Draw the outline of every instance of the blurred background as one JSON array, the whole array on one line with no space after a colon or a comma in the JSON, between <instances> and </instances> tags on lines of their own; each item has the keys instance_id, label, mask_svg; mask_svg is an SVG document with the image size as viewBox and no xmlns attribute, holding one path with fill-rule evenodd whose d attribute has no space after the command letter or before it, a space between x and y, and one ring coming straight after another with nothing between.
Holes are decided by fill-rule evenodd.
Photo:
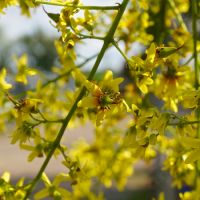
<instances>
[{"instance_id":1,"label":"blurred background","mask_svg":"<svg viewBox=\"0 0 200 200\"><path fill-rule=\"evenodd\" d=\"M60 35L50 22L48 17L41 6L32 12L32 17L28 18L21 15L19 9L12 7L6 10L6 14L0 16L0 68L7 66L9 66L9 70L14 70L12 58L14 54L20 56L24 53L28 53L30 65L44 71L51 76L51 68L58 60L54 45L54 40ZM176 192L170 186L171 180L169 176L166 172L162 172L160 167L163 159L164 158L160 157L152 163L145 163L141 161L135 166L135 171L133 176L129 178L128 183L124 191L120 192L113 188L114 189L105 190L107 200L150 200L157 195L161 191L165 191L166 196L166 200L170 200L177 199ZM27 156L26 152L20 150L17 145L11 145L8 138L1 136L0 141L0 174L7 170L7 171L11 172L13 181L17 180L19 177L23 176L30 178L36 174L42 163L43 159L36 159L30 163L27 162ZM116 73L124 73L124 66L125 64L123 59L116 50L111 48L106 54L101 64L99 74L99 76L104 69L111 68ZM90 140L92 136L92 127L88 124L80 129L68 130L67 129L68 145L78 138L82 132L81 136ZM84 52L88 57L98 52L101 47L102 43L94 40L86 40L84 44L78 49L78 53ZM65 169L54 160L53 159L47 169L47 173L52 176ZM85 4L92 4L96 3L99 5L111 5L115 3L119 3L119 1L104 1L84 0ZM135 44L132 49L132 55L141 53L144 50L142 46ZM59 7L43 6L49 12L55 12L59 10ZM91 60L83 69L88 71L95 60ZM19 90L24 90L23 85L19 84L16 88Z\"/></svg>"}]
</instances>

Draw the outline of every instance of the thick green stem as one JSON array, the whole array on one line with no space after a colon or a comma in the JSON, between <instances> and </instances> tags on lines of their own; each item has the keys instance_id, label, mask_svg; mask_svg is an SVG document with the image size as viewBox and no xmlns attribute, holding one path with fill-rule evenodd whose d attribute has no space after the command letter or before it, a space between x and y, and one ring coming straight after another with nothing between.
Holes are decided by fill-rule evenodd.
<instances>
[{"instance_id":1,"label":"thick green stem","mask_svg":"<svg viewBox=\"0 0 200 200\"><path fill-rule=\"evenodd\" d=\"M121 7L119 5L115 6L86 6L78 5L70 3L53 2L49 1L41 0L35 0L35 3L44 4L50 5L61 6L72 8L78 8L84 10L117 10Z\"/></svg>"},{"instance_id":2,"label":"thick green stem","mask_svg":"<svg viewBox=\"0 0 200 200\"><path fill-rule=\"evenodd\" d=\"M26 200L28 198L32 191L35 186L40 179L42 174L45 170L49 162L55 151L60 144L61 139L64 134L66 128L77 108L77 105L84 95L86 91L86 89L84 86L81 90L79 95L75 101L68 114L64 120L62 125L54 142L53 143L52 148L49 152L37 175L35 177L30 185L24 198L24 200ZM105 38L103 45L95 63L88 77L88 80L92 80L104 55L109 45L113 40L114 35L118 25L125 10L129 1L130 0L123 0L117 15L110 29Z\"/></svg>"}]
</instances>

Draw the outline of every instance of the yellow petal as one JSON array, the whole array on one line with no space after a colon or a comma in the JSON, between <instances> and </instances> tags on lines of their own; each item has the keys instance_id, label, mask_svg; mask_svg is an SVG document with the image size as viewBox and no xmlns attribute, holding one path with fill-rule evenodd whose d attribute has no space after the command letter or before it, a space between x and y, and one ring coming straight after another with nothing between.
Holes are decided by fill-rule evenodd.
<instances>
[{"instance_id":1,"label":"yellow petal","mask_svg":"<svg viewBox=\"0 0 200 200\"><path fill-rule=\"evenodd\" d=\"M10 173L6 171L6 173L5 171L1 177L4 181L8 183L10 180Z\"/></svg>"},{"instance_id":2,"label":"yellow petal","mask_svg":"<svg viewBox=\"0 0 200 200\"><path fill-rule=\"evenodd\" d=\"M27 72L28 75L32 76L37 74L36 70L32 69L28 69Z\"/></svg>"},{"instance_id":3,"label":"yellow petal","mask_svg":"<svg viewBox=\"0 0 200 200\"><path fill-rule=\"evenodd\" d=\"M6 70L7 69L3 68L0 73L0 86L3 90L7 90L11 88L13 86L5 81L6 74Z\"/></svg>"},{"instance_id":4,"label":"yellow petal","mask_svg":"<svg viewBox=\"0 0 200 200\"><path fill-rule=\"evenodd\" d=\"M103 79L106 81L114 79L113 78L113 72L110 70L108 70L105 74Z\"/></svg>"},{"instance_id":5,"label":"yellow petal","mask_svg":"<svg viewBox=\"0 0 200 200\"><path fill-rule=\"evenodd\" d=\"M146 85L144 84L140 84L138 83L137 85L141 91L145 94L148 92L148 89Z\"/></svg>"},{"instance_id":6,"label":"yellow petal","mask_svg":"<svg viewBox=\"0 0 200 200\"><path fill-rule=\"evenodd\" d=\"M26 77L27 76L23 74L20 74L16 75L16 81L19 82L24 83L26 85L28 82Z\"/></svg>"},{"instance_id":7,"label":"yellow petal","mask_svg":"<svg viewBox=\"0 0 200 200\"><path fill-rule=\"evenodd\" d=\"M153 80L151 78L147 77L145 80L145 82L148 86L149 85L153 84Z\"/></svg>"},{"instance_id":8,"label":"yellow petal","mask_svg":"<svg viewBox=\"0 0 200 200\"><path fill-rule=\"evenodd\" d=\"M89 108L87 107L93 108L91 107L96 107L98 102L97 103L97 99L94 97L87 97L83 98L80 102L79 100L78 107L84 107Z\"/></svg>"}]
</instances>

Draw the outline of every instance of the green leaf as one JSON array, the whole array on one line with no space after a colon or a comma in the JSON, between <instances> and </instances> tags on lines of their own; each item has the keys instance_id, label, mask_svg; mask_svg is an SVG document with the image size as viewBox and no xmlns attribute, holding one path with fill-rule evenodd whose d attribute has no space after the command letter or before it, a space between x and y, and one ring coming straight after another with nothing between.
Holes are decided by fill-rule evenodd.
<instances>
[{"instance_id":1,"label":"green leaf","mask_svg":"<svg viewBox=\"0 0 200 200\"><path fill-rule=\"evenodd\" d=\"M156 52L159 58L163 58L168 57L168 56L173 54L177 52L181 47L182 49L182 46L181 46L177 48L175 47L158 47L156 48Z\"/></svg>"},{"instance_id":2,"label":"green leaf","mask_svg":"<svg viewBox=\"0 0 200 200\"><path fill-rule=\"evenodd\" d=\"M59 13L51 13L47 12L43 7L43 9L50 19L54 21L56 23L60 22L59 21L60 15Z\"/></svg>"}]
</instances>

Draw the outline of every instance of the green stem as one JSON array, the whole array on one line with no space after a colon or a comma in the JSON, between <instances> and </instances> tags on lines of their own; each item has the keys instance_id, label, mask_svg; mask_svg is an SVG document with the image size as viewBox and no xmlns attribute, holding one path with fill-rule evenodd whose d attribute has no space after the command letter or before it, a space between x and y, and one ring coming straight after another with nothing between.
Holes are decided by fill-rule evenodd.
<instances>
[{"instance_id":1,"label":"green stem","mask_svg":"<svg viewBox=\"0 0 200 200\"><path fill-rule=\"evenodd\" d=\"M105 41L103 40L106 38L92 35L87 35L80 33L75 33L80 36L80 39L90 39L101 40Z\"/></svg>"},{"instance_id":2,"label":"green stem","mask_svg":"<svg viewBox=\"0 0 200 200\"><path fill-rule=\"evenodd\" d=\"M183 64L184 65L182 66L187 65L193 60L194 55L191 55L187 61Z\"/></svg>"},{"instance_id":3,"label":"green stem","mask_svg":"<svg viewBox=\"0 0 200 200\"><path fill-rule=\"evenodd\" d=\"M129 59L122 50L121 50L116 41L113 41L112 43L116 48L122 56L128 63L129 61Z\"/></svg>"},{"instance_id":4,"label":"green stem","mask_svg":"<svg viewBox=\"0 0 200 200\"><path fill-rule=\"evenodd\" d=\"M180 13L175 4L174 0L168 0L170 6L175 15L178 22L182 28L186 31L188 31L188 30Z\"/></svg>"},{"instance_id":5,"label":"green stem","mask_svg":"<svg viewBox=\"0 0 200 200\"><path fill-rule=\"evenodd\" d=\"M56 124L55 123L59 124L58 123L62 124L60 123L63 123L64 120L62 119L58 120L45 120L41 121L37 120L35 120L39 122L38 123L32 124L31 123L32 127L33 128L42 124L52 123Z\"/></svg>"},{"instance_id":6,"label":"green stem","mask_svg":"<svg viewBox=\"0 0 200 200\"><path fill-rule=\"evenodd\" d=\"M58 148L60 151L62 155L66 162L68 162L68 157L65 153L64 149L59 145Z\"/></svg>"},{"instance_id":7,"label":"green stem","mask_svg":"<svg viewBox=\"0 0 200 200\"><path fill-rule=\"evenodd\" d=\"M103 40L103 42L105 38L103 37L91 35L87 35L83 34L78 31L75 30L71 24L70 27L73 31L75 35L79 36L79 39L90 39Z\"/></svg>"},{"instance_id":8,"label":"green stem","mask_svg":"<svg viewBox=\"0 0 200 200\"><path fill-rule=\"evenodd\" d=\"M63 121L62 125L54 142L53 143L52 148L49 152L38 173L35 177L30 185L24 198L24 200L26 200L28 198L32 191L35 186L40 179L42 174L46 168L49 162L55 151L60 144L60 142L64 134L66 128L77 108L77 106L78 102L82 99L86 91L86 89L87 88L83 87L80 92L80 93L74 103L65 119ZM88 77L88 80L92 80L95 74L104 55L109 45L113 40L114 35L122 16L126 8L129 1L130 0L123 0L123 1L117 14L114 20L112 25L109 30L106 37L105 38L104 42L99 54L93 67Z\"/></svg>"},{"instance_id":9,"label":"green stem","mask_svg":"<svg viewBox=\"0 0 200 200\"><path fill-rule=\"evenodd\" d=\"M51 120L43 119L44 120L38 119L31 114L29 114L32 119L38 122L36 123L30 123L32 127L33 128L40 125L40 124L53 123L61 123L59 124L63 123L64 119Z\"/></svg>"},{"instance_id":10,"label":"green stem","mask_svg":"<svg viewBox=\"0 0 200 200\"><path fill-rule=\"evenodd\" d=\"M63 123L64 119L50 120L44 119L42 120L35 117L31 114L30 113L30 117L34 120L38 122L37 124L33 124L34 126L44 123Z\"/></svg>"},{"instance_id":11,"label":"green stem","mask_svg":"<svg viewBox=\"0 0 200 200\"><path fill-rule=\"evenodd\" d=\"M53 2L47 1L43 0L45 1L39 0L35 0L35 3L44 4L50 5L63 6L71 8L77 8L85 10L118 10L120 7L120 5L114 6L83 6L70 3Z\"/></svg>"}]
</instances>

